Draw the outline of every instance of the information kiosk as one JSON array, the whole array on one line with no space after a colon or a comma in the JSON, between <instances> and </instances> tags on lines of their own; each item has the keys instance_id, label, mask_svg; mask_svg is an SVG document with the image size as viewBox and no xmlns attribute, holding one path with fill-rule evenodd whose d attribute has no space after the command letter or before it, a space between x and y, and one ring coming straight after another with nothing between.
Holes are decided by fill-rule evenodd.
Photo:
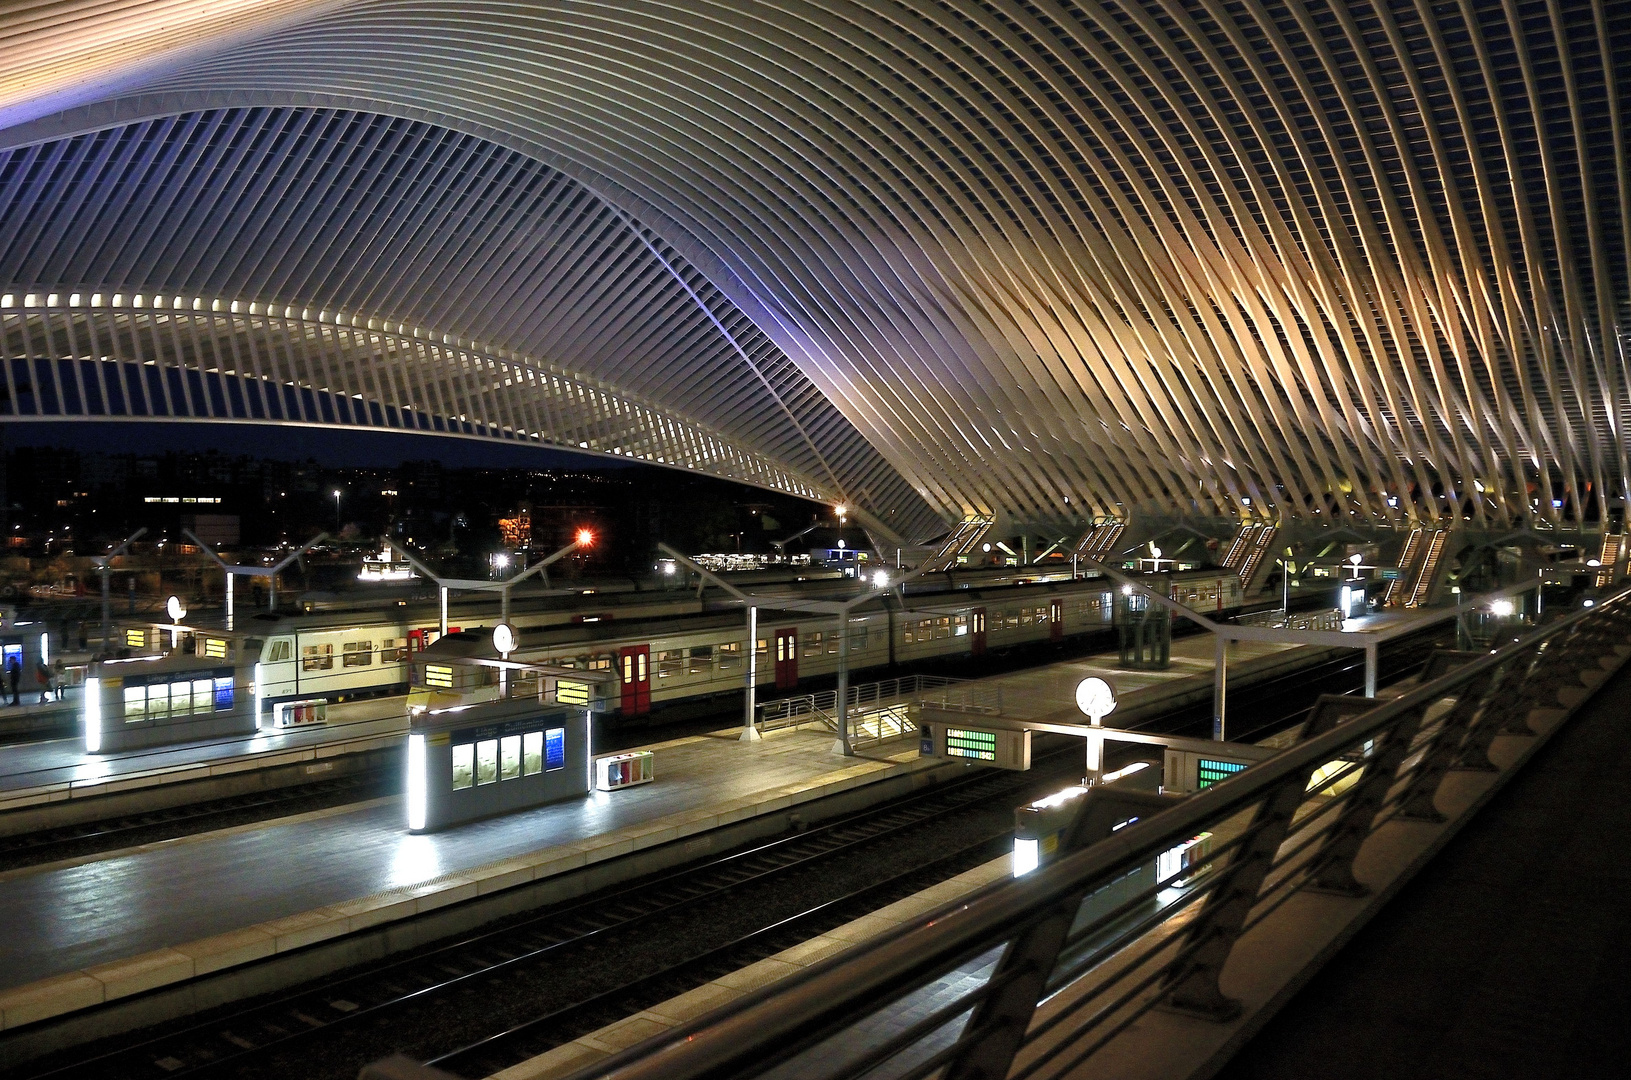
<instances>
[{"instance_id":1,"label":"information kiosk","mask_svg":"<svg viewBox=\"0 0 1631 1080\"><path fill-rule=\"evenodd\" d=\"M475 819L586 795L591 788L590 747L592 712L584 707L542 702L532 697L420 711L409 718L407 793L408 826L411 832L432 831Z\"/></svg>"},{"instance_id":2,"label":"information kiosk","mask_svg":"<svg viewBox=\"0 0 1631 1080\"><path fill-rule=\"evenodd\" d=\"M85 683L83 722L86 752L103 753L207 739L254 734L257 728L252 669L234 661L180 654L168 656L146 656L104 661L92 665Z\"/></svg>"}]
</instances>

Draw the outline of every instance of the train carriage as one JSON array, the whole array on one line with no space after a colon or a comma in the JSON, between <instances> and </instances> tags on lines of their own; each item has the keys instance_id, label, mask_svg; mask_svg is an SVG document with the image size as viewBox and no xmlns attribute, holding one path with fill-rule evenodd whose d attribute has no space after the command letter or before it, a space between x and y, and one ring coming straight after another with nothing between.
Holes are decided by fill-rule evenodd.
<instances>
[{"instance_id":1,"label":"train carriage","mask_svg":"<svg viewBox=\"0 0 1631 1080\"><path fill-rule=\"evenodd\" d=\"M974 656L1039 643L1059 641L1112 626L1115 593L1104 579L1082 579L912 595L905 602L890 594L857 608L850 618L848 660L850 671L963 655ZM623 716L637 716L676 702L739 692L746 678L745 625L740 612L654 620L634 620L523 631L513 660L554 668L613 673L617 682L608 706ZM756 685L792 693L804 679L836 673L840 648L839 631L832 615L762 611L754 648L757 655ZM1212 616L1238 612L1242 598L1238 576L1213 570L1149 575L1145 579L1178 602ZM485 633L472 633L432 646L413 658L410 708L430 707L447 700L427 679L432 670L438 683L455 677L437 659L496 655Z\"/></svg>"}]
</instances>

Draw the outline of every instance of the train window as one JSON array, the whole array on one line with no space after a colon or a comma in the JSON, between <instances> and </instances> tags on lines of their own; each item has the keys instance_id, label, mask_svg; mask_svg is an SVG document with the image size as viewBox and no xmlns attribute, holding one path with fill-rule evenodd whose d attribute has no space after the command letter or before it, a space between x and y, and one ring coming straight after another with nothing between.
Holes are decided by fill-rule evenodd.
<instances>
[{"instance_id":1,"label":"train window","mask_svg":"<svg viewBox=\"0 0 1631 1080\"><path fill-rule=\"evenodd\" d=\"M969 617L965 615L956 615L954 625L954 636L960 637L968 635L969 629Z\"/></svg>"},{"instance_id":2,"label":"train window","mask_svg":"<svg viewBox=\"0 0 1631 1080\"><path fill-rule=\"evenodd\" d=\"M227 641L223 639L205 638L203 653L207 658L226 659L228 652Z\"/></svg>"},{"instance_id":3,"label":"train window","mask_svg":"<svg viewBox=\"0 0 1631 1080\"><path fill-rule=\"evenodd\" d=\"M452 789L456 790L467 789L473 786L474 744L460 744L452 747Z\"/></svg>"},{"instance_id":4,"label":"train window","mask_svg":"<svg viewBox=\"0 0 1631 1080\"><path fill-rule=\"evenodd\" d=\"M588 658L587 669L593 671L612 671L614 659L610 654L603 654Z\"/></svg>"},{"instance_id":5,"label":"train window","mask_svg":"<svg viewBox=\"0 0 1631 1080\"><path fill-rule=\"evenodd\" d=\"M689 673L694 674L706 674L711 672L713 661L713 646L697 646L689 649Z\"/></svg>"},{"instance_id":6,"label":"train window","mask_svg":"<svg viewBox=\"0 0 1631 1080\"><path fill-rule=\"evenodd\" d=\"M717 647L719 669L723 671L736 670L740 665L742 654L742 642L721 642Z\"/></svg>"},{"instance_id":7,"label":"train window","mask_svg":"<svg viewBox=\"0 0 1631 1080\"><path fill-rule=\"evenodd\" d=\"M1016 629L1020 624L1020 617L1018 612L1014 611L1005 611L999 614L999 618L1002 626L1008 629Z\"/></svg>"},{"instance_id":8,"label":"train window","mask_svg":"<svg viewBox=\"0 0 1631 1080\"><path fill-rule=\"evenodd\" d=\"M684 658L683 650L666 650L659 652L657 666L659 678L668 678L680 674L683 668Z\"/></svg>"},{"instance_id":9,"label":"train window","mask_svg":"<svg viewBox=\"0 0 1631 1080\"><path fill-rule=\"evenodd\" d=\"M347 668L368 666L372 665L373 649L373 643L368 640L343 643L342 652L342 666Z\"/></svg>"},{"instance_id":10,"label":"train window","mask_svg":"<svg viewBox=\"0 0 1631 1080\"><path fill-rule=\"evenodd\" d=\"M625 654L622 658L622 683L631 685L634 681L634 654Z\"/></svg>"},{"instance_id":11,"label":"train window","mask_svg":"<svg viewBox=\"0 0 1631 1080\"><path fill-rule=\"evenodd\" d=\"M1050 622L1049 612L1047 608L1043 607L1037 607L1034 613L1036 625L1044 625Z\"/></svg>"},{"instance_id":12,"label":"train window","mask_svg":"<svg viewBox=\"0 0 1631 1080\"><path fill-rule=\"evenodd\" d=\"M868 639L868 628L863 625L850 629L850 649L852 653L866 648Z\"/></svg>"},{"instance_id":13,"label":"train window","mask_svg":"<svg viewBox=\"0 0 1631 1080\"><path fill-rule=\"evenodd\" d=\"M451 667L438 665L426 665L424 680L425 684L431 687L451 689L453 685L453 673Z\"/></svg>"},{"instance_id":14,"label":"train window","mask_svg":"<svg viewBox=\"0 0 1631 1080\"><path fill-rule=\"evenodd\" d=\"M824 650L824 633L820 631L813 631L805 636L803 656L807 657L822 655Z\"/></svg>"},{"instance_id":15,"label":"train window","mask_svg":"<svg viewBox=\"0 0 1631 1080\"><path fill-rule=\"evenodd\" d=\"M949 617L939 617L935 622L934 635L936 639L946 639L951 637L951 622Z\"/></svg>"},{"instance_id":16,"label":"train window","mask_svg":"<svg viewBox=\"0 0 1631 1080\"><path fill-rule=\"evenodd\" d=\"M500 741L500 779L515 779L521 777L521 744L522 740L520 735L504 736Z\"/></svg>"},{"instance_id":17,"label":"train window","mask_svg":"<svg viewBox=\"0 0 1631 1080\"><path fill-rule=\"evenodd\" d=\"M545 766L547 772L565 768L565 729L561 728L549 729L545 732Z\"/></svg>"},{"instance_id":18,"label":"train window","mask_svg":"<svg viewBox=\"0 0 1631 1080\"><path fill-rule=\"evenodd\" d=\"M523 775L535 775L543 772L543 732L527 732L523 737Z\"/></svg>"},{"instance_id":19,"label":"train window","mask_svg":"<svg viewBox=\"0 0 1631 1080\"><path fill-rule=\"evenodd\" d=\"M486 740L475 743L475 779L477 786L498 782L498 740Z\"/></svg>"},{"instance_id":20,"label":"train window","mask_svg":"<svg viewBox=\"0 0 1631 1080\"><path fill-rule=\"evenodd\" d=\"M648 673L648 653L642 652L637 655L637 681L641 683L647 682L649 678Z\"/></svg>"},{"instance_id":21,"label":"train window","mask_svg":"<svg viewBox=\"0 0 1631 1080\"><path fill-rule=\"evenodd\" d=\"M768 639L758 638L756 642L756 646L755 651L758 656L768 656Z\"/></svg>"},{"instance_id":22,"label":"train window","mask_svg":"<svg viewBox=\"0 0 1631 1080\"><path fill-rule=\"evenodd\" d=\"M826 634L826 652L829 654L836 654L839 650L839 633L836 631Z\"/></svg>"},{"instance_id":23,"label":"train window","mask_svg":"<svg viewBox=\"0 0 1631 1080\"><path fill-rule=\"evenodd\" d=\"M407 658L408 648L406 639L387 638L382 641L380 653L380 662L384 664L404 662Z\"/></svg>"},{"instance_id":24,"label":"train window","mask_svg":"<svg viewBox=\"0 0 1631 1080\"><path fill-rule=\"evenodd\" d=\"M124 716L126 722L140 721L146 718L147 695L145 686L125 686L124 691Z\"/></svg>"},{"instance_id":25,"label":"train window","mask_svg":"<svg viewBox=\"0 0 1631 1080\"><path fill-rule=\"evenodd\" d=\"M272 642L268 662L285 662L291 660L291 643L287 640L276 640Z\"/></svg>"},{"instance_id":26,"label":"train window","mask_svg":"<svg viewBox=\"0 0 1631 1080\"><path fill-rule=\"evenodd\" d=\"M326 644L305 646L302 650L302 671L329 670L333 668L333 643Z\"/></svg>"}]
</instances>

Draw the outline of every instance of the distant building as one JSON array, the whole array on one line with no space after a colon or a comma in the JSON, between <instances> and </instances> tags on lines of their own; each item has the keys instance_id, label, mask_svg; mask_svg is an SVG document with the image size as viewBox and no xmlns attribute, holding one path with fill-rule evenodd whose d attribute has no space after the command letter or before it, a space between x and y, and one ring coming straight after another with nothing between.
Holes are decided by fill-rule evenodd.
<instances>
[{"instance_id":1,"label":"distant building","mask_svg":"<svg viewBox=\"0 0 1631 1080\"><path fill-rule=\"evenodd\" d=\"M499 519L498 524L503 545L507 548L514 549L531 546L532 534L532 518L530 508L523 506L518 513L511 517Z\"/></svg>"},{"instance_id":2,"label":"distant building","mask_svg":"<svg viewBox=\"0 0 1631 1080\"><path fill-rule=\"evenodd\" d=\"M180 518L180 527L191 532L203 543L213 548L237 545L240 541L240 517L236 514L183 514Z\"/></svg>"}]
</instances>

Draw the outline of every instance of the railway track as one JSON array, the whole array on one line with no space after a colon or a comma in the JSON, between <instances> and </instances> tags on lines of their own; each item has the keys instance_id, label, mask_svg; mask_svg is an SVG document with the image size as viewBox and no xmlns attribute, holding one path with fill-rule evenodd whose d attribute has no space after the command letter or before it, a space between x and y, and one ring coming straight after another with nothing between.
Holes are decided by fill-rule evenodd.
<instances>
[{"instance_id":1,"label":"railway track","mask_svg":"<svg viewBox=\"0 0 1631 1080\"><path fill-rule=\"evenodd\" d=\"M444 945L316 986L241 1008L113 1050L54 1067L46 1062L7 1075L60 1078L140 1078L227 1075L265 1055L301 1052L319 1038L386 1021L397 1025L409 1009L424 1010L483 981L490 984L518 973L556 967L569 954L596 956L605 952L615 935L662 932L662 926L732 893L797 870L827 875L841 859L867 847L892 842L908 831L943 826L947 819L991 805L1003 806L1003 816L1032 789L1055 787L1075 764L1076 755L1067 749L1046 755L1030 773L978 772L890 805L613 890L572 905L549 908ZM987 836L931 863L963 856L1002 837ZM801 926L817 919L819 911L838 911L826 900L797 915ZM665 973L672 978L676 964L640 975L647 981ZM892 875L902 881L931 864L927 862ZM606 1009L606 994L593 994L578 1006L596 999ZM716 955L724 947L714 943L702 955ZM796 924L777 920L787 933ZM684 962L706 963L699 955Z\"/></svg>"}]
</instances>

